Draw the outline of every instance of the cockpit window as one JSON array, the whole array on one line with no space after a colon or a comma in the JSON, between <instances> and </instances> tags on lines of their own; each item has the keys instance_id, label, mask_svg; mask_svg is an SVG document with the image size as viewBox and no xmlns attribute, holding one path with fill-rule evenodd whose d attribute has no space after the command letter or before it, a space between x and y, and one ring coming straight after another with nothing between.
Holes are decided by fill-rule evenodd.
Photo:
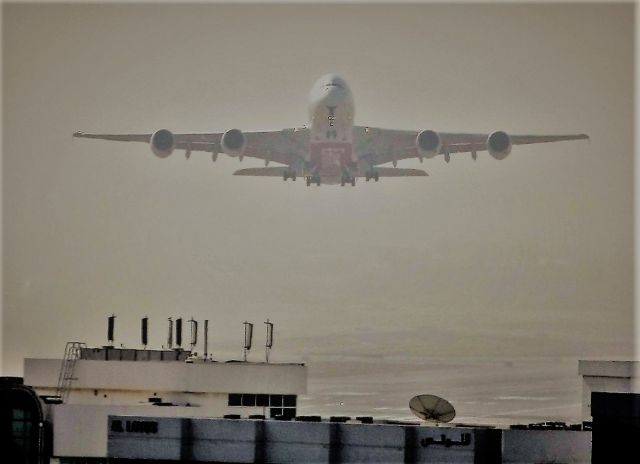
<instances>
[{"instance_id":1,"label":"cockpit window","mask_svg":"<svg viewBox=\"0 0 640 464\"><path fill-rule=\"evenodd\" d=\"M342 89L343 87L341 83L337 82L331 82L326 85L328 87L337 87Z\"/></svg>"}]
</instances>

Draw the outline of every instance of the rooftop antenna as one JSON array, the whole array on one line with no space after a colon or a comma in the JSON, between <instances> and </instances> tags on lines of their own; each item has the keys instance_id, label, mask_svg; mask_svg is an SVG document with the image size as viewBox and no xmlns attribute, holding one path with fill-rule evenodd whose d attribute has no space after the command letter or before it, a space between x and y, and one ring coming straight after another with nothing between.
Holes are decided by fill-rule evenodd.
<instances>
[{"instance_id":1,"label":"rooftop antenna","mask_svg":"<svg viewBox=\"0 0 640 464\"><path fill-rule=\"evenodd\" d=\"M108 317L108 330L107 332L108 346L113 347L114 341L115 317L116 318L115 314L112 314L112 315Z\"/></svg>"},{"instance_id":2,"label":"rooftop antenna","mask_svg":"<svg viewBox=\"0 0 640 464\"><path fill-rule=\"evenodd\" d=\"M273 345L273 332L274 324L267 319L268 320L264 322L266 325L266 337L265 350L266 362L269 363L269 356L271 349Z\"/></svg>"},{"instance_id":3,"label":"rooftop antenna","mask_svg":"<svg viewBox=\"0 0 640 464\"><path fill-rule=\"evenodd\" d=\"M244 324L245 337L244 338L244 360L246 363L247 359L247 356L248 352L251 348L252 344L253 324L246 321L242 324Z\"/></svg>"},{"instance_id":4,"label":"rooftop antenna","mask_svg":"<svg viewBox=\"0 0 640 464\"><path fill-rule=\"evenodd\" d=\"M172 349L173 343L173 321L171 317L168 318L169 324L168 334L167 343L167 349Z\"/></svg>"},{"instance_id":5,"label":"rooftop antenna","mask_svg":"<svg viewBox=\"0 0 640 464\"><path fill-rule=\"evenodd\" d=\"M190 351L193 352L195 347L197 343L198 327L198 323L193 317L188 321L190 324L191 339L190 344Z\"/></svg>"},{"instance_id":6,"label":"rooftop antenna","mask_svg":"<svg viewBox=\"0 0 640 464\"><path fill-rule=\"evenodd\" d=\"M146 315L141 321L141 340L142 344L144 347L145 350L148 344L148 318Z\"/></svg>"},{"instance_id":7,"label":"rooftop antenna","mask_svg":"<svg viewBox=\"0 0 640 464\"><path fill-rule=\"evenodd\" d=\"M177 320L176 318L176 335L175 339L176 345L176 350L180 350L182 349L181 344L182 346L182 318L178 318Z\"/></svg>"},{"instance_id":8,"label":"rooftop antenna","mask_svg":"<svg viewBox=\"0 0 640 464\"><path fill-rule=\"evenodd\" d=\"M204 323L204 357L205 361L207 359L208 351L208 320L205 320Z\"/></svg>"},{"instance_id":9,"label":"rooftop antenna","mask_svg":"<svg viewBox=\"0 0 640 464\"><path fill-rule=\"evenodd\" d=\"M455 408L446 400L436 395L424 394L422 395L418 395L412 398L409 403L409 407L413 414L426 421L441 422L448 423L455 417Z\"/></svg>"}]
</instances>

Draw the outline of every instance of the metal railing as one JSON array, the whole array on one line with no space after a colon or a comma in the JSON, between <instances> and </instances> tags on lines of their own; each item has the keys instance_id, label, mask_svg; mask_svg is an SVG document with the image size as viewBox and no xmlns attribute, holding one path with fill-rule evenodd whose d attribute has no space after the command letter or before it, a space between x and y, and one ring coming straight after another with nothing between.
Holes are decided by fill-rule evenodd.
<instances>
[{"instance_id":1,"label":"metal railing","mask_svg":"<svg viewBox=\"0 0 640 464\"><path fill-rule=\"evenodd\" d=\"M60 398L62 402L66 402L69 395L72 383L75 380L74 373L76 361L80 358L81 349L86 348L86 343L80 342L66 342L65 351L60 370L58 380L56 395Z\"/></svg>"}]
</instances>

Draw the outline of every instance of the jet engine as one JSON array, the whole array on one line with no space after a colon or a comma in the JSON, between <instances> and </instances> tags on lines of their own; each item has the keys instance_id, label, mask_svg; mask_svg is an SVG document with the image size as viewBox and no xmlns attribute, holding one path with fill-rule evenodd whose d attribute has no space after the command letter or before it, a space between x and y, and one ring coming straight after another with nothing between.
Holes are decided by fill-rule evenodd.
<instances>
[{"instance_id":1,"label":"jet engine","mask_svg":"<svg viewBox=\"0 0 640 464\"><path fill-rule=\"evenodd\" d=\"M510 136L506 132L502 131L495 131L490 134L487 139L487 148L490 154L493 158L498 160L502 160L507 157L510 153L512 148L512 144Z\"/></svg>"},{"instance_id":2,"label":"jet engine","mask_svg":"<svg viewBox=\"0 0 640 464\"><path fill-rule=\"evenodd\" d=\"M175 148L175 138L172 132L166 129L161 129L154 132L151 137L150 140L151 149L155 155L161 158L166 158L172 153Z\"/></svg>"},{"instance_id":3,"label":"jet engine","mask_svg":"<svg viewBox=\"0 0 640 464\"><path fill-rule=\"evenodd\" d=\"M437 155L440 150L441 146L441 139L438 133L432 130L423 130L416 136L416 146L420 155L428 158L432 158Z\"/></svg>"},{"instance_id":4,"label":"jet engine","mask_svg":"<svg viewBox=\"0 0 640 464\"><path fill-rule=\"evenodd\" d=\"M223 134L221 141L222 151L227 154L231 156L236 156L241 155L244 151L246 144L246 137L241 130L237 129L230 129Z\"/></svg>"}]
</instances>

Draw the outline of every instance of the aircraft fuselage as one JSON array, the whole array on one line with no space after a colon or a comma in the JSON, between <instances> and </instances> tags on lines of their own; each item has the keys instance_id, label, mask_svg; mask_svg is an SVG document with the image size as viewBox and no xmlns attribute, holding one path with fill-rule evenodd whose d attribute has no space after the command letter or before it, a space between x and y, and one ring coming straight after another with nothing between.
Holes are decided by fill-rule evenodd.
<instances>
[{"instance_id":1,"label":"aircraft fuselage","mask_svg":"<svg viewBox=\"0 0 640 464\"><path fill-rule=\"evenodd\" d=\"M356 173L357 165L357 156L353 148L353 131L354 103L352 93L344 79L334 74L329 74L318 79L311 90L309 107L310 131L309 152L307 156L307 168L305 174L314 179L320 179L322 183L338 183L351 182Z\"/></svg>"}]
</instances>

